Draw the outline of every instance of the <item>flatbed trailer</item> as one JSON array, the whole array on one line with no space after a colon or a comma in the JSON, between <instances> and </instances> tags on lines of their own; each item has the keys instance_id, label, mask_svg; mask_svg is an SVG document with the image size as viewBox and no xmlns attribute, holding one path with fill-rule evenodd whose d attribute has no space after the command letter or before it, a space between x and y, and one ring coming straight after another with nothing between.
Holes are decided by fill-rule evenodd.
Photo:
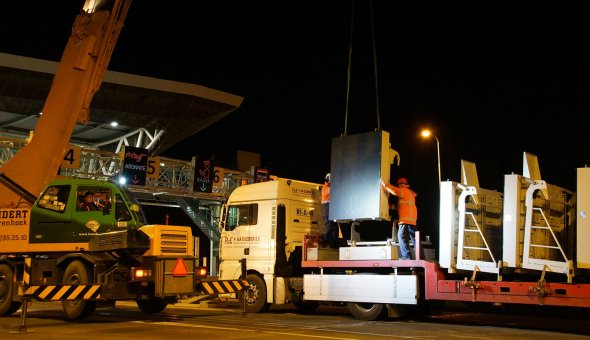
<instances>
[{"instance_id":1,"label":"flatbed trailer","mask_svg":"<svg viewBox=\"0 0 590 340\"><path fill-rule=\"evenodd\" d=\"M448 274L436 261L420 259L420 250L418 246L417 260L309 260L305 258L302 262L302 267L310 270L314 270L321 275L346 272L350 275L354 272L369 272L390 275L413 275L417 277L419 286L424 287L422 299L426 301L430 300L491 303L498 304L519 304L590 308L590 283L545 282L544 273L540 273L538 281L503 281L501 277L494 281L477 278L477 271L461 278L459 274ZM304 254L307 254L307 246L310 242L304 242ZM419 231L416 238L419 239ZM367 291L368 287L362 291Z\"/></svg>"}]
</instances>

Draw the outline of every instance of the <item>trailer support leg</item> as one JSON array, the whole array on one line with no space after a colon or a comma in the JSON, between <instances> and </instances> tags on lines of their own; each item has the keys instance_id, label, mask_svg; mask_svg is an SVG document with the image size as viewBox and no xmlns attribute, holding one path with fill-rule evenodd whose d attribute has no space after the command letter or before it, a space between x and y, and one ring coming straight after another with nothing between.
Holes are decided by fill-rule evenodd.
<instances>
[{"instance_id":1,"label":"trailer support leg","mask_svg":"<svg viewBox=\"0 0 590 340\"><path fill-rule=\"evenodd\" d=\"M27 310L30 299L28 298L23 298L21 310L21 323L18 329L18 331L9 333L29 333L34 332L29 330L28 331L26 324Z\"/></svg>"}]
</instances>

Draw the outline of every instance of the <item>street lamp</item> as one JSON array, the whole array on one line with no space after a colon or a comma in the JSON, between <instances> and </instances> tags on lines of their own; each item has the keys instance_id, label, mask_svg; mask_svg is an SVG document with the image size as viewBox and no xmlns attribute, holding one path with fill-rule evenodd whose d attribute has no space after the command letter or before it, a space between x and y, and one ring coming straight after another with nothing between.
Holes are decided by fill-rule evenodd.
<instances>
[{"instance_id":1,"label":"street lamp","mask_svg":"<svg viewBox=\"0 0 590 340\"><path fill-rule=\"evenodd\" d=\"M435 137L437 148L437 154L438 166L438 170L439 188L440 186L441 180L441 176L440 157L440 144L438 139L436 135L433 134L430 130L426 129L422 130L421 135L424 138L428 138L431 136Z\"/></svg>"}]
</instances>

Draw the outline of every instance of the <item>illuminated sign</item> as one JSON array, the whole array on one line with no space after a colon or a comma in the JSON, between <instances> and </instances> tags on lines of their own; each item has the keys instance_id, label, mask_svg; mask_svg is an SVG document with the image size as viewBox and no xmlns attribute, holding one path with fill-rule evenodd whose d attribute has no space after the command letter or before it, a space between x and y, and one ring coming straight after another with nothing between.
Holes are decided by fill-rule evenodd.
<instances>
[{"instance_id":1,"label":"illuminated sign","mask_svg":"<svg viewBox=\"0 0 590 340\"><path fill-rule=\"evenodd\" d=\"M148 150L143 148L139 148L127 146L125 146L124 161L123 176L127 179L128 183L134 185L145 186L146 182L148 159Z\"/></svg>"}]
</instances>

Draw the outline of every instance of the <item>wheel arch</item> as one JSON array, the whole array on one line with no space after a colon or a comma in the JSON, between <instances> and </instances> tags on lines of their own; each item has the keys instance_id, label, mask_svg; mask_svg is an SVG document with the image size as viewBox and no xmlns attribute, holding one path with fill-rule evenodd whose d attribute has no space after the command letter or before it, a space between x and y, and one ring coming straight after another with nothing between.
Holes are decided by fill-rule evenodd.
<instances>
[{"instance_id":1,"label":"wheel arch","mask_svg":"<svg viewBox=\"0 0 590 340\"><path fill-rule=\"evenodd\" d=\"M10 258L6 257L8 258L1 258L0 260L0 264L4 264L9 266L12 270L14 274L16 281L22 281L23 279L24 265L24 258L22 257Z\"/></svg>"},{"instance_id":2,"label":"wheel arch","mask_svg":"<svg viewBox=\"0 0 590 340\"><path fill-rule=\"evenodd\" d=\"M259 271L255 269L248 269L246 272L246 276L251 275L255 275L259 277L264 282L266 291L266 299L267 303L274 303L274 277L272 277L268 281L264 274ZM244 278L240 276L241 279L245 279Z\"/></svg>"},{"instance_id":3,"label":"wheel arch","mask_svg":"<svg viewBox=\"0 0 590 340\"><path fill-rule=\"evenodd\" d=\"M83 260L81 261L87 264L94 265L101 261L97 257L90 254L84 253L70 253L59 257L56 261L56 266L60 267L61 269L65 269L69 263L75 260Z\"/></svg>"},{"instance_id":4,"label":"wheel arch","mask_svg":"<svg viewBox=\"0 0 590 340\"><path fill-rule=\"evenodd\" d=\"M56 267L60 269L62 275L65 270L70 263L76 260L80 261L84 264L90 267L96 279L96 270L97 266L111 262L116 262L116 260L111 256L107 254L100 254L78 253L71 253L59 257L56 261Z\"/></svg>"},{"instance_id":5,"label":"wheel arch","mask_svg":"<svg viewBox=\"0 0 590 340\"><path fill-rule=\"evenodd\" d=\"M0 258L0 264L4 264L10 266L16 274L17 272L17 266L24 262L21 260L17 260L9 258Z\"/></svg>"}]
</instances>

